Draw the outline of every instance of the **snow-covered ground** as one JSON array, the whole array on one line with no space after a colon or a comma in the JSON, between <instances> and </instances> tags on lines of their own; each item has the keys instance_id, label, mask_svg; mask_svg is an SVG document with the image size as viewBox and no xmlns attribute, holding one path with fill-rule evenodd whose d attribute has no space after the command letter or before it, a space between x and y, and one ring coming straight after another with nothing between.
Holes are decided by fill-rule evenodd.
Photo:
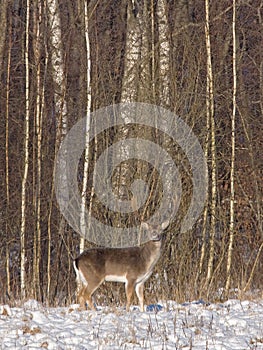
<instances>
[{"instance_id":1,"label":"snow-covered ground","mask_svg":"<svg viewBox=\"0 0 263 350\"><path fill-rule=\"evenodd\" d=\"M207 304L201 301L181 304L169 302L148 307L146 311L141 314L136 307L129 314L121 308L99 308L99 311L78 311L76 304L69 307L47 308L32 300L27 302L21 307L0 306L0 339L1 349L74 349L78 350L91 349L189 349L233 350L263 349L263 301L246 301L230 300L224 303L212 304Z\"/></svg>"}]
</instances>

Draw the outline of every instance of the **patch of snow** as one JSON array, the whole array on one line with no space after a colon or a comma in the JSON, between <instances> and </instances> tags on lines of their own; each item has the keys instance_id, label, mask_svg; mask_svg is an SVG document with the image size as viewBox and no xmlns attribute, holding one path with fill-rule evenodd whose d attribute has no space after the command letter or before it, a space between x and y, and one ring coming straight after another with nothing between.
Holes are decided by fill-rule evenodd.
<instances>
[{"instance_id":1,"label":"patch of snow","mask_svg":"<svg viewBox=\"0 0 263 350\"><path fill-rule=\"evenodd\" d=\"M114 308L100 307L98 311L79 311L78 305L74 304L69 307L47 308L32 299L20 307L11 308L7 305L0 306L0 349L52 349L56 350L123 349L188 349L201 350L205 349L220 350L228 350L263 349L263 301L249 301L229 300L225 303L215 304L210 304L201 300L180 304L173 301L161 302L155 305L148 305L145 312L140 312L137 307L132 307L130 312L126 312L124 308Z\"/></svg>"}]
</instances>

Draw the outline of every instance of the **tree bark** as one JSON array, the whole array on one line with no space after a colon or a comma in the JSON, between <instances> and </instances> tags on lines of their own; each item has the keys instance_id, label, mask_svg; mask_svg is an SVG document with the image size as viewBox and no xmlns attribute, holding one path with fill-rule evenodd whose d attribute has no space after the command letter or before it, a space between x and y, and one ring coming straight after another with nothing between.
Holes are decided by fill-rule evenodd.
<instances>
[{"instance_id":1,"label":"tree bark","mask_svg":"<svg viewBox=\"0 0 263 350\"><path fill-rule=\"evenodd\" d=\"M26 220L26 209L27 205L26 200L26 187L28 174L29 160L29 132L30 110L30 93L29 86L30 80L29 73L30 75L29 58L29 32L30 10L30 2L31 1L27 0L26 7L26 21L25 44L25 67L26 71L25 88L25 104L26 108L25 113L25 127L24 150L24 172L22 180L21 206L21 226L20 230L21 250L21 275L20 279L21 283L21 296L23 300L26 296L26 251L25 242Z\"/></svg>"},{"instance_id":2,"label":"tree bark","mask_svg":"<svg viewBox=\"0 0 263 350\"><path fill-rule=\"evenodd\" d=\"M233 71L233 105L231 121L231 159L230 182L230 212L229 235L229 239L227 261L226 275L227 277L226 281L225 290L226 296L228 296L230 287L231 280L231 276L232 258L233 252L234 232L235 228L234 224L235 218L235 210L234 206L235 200L235 126L236 112L236 108L237 100L236 102L237 86L237 79L236 56L236 52L237 48L236 41L236 2L237 1L233 0L233 6L232 29L232 33L233 55L232 59Z\"/></svg>"},{"instance_id":3,"label":"tree bark","mask_svg":"<svg viewBox=\"0 0 263 350\"><path fill-rule=\"evenodd\" d=\"M205 26L206 49L207 57L207 83L206 102L206 106L207 116L209 116L210 124L211 150L211 196L210 213L211 213L209 247L209 256L207 272L206 281L206 285L208 286L212 277L214 265L215 238L216 222L216 198L217 194L216 173L216 152L215 131L214 108L214 95L213 80L212 61L212 57L210 37L210 23L209 4L209 0L205 0L205 15L206 13Z\"/></svg>"},{"instance_id":4,"label":"tree bark","mask_svg":"<svg viewBox=\"0 0 263 350\"><path fill-rule=\"evenodd\" d=\"M85 245L85 239L86 235L89 230L90 218L87 227L87 223L85 219L87 188L88 175L89 163L89 149L90 129L91 107L91 83L90 85L91 77L91 59L90 52L89 29L88 10L86 1L84 1L84 25L86 44L86 50L87 72L87 88L86 86L87 91L86 110L86 123L85 144L85 148L83 178L81 198L82 198L81 206L80 225L82 236L80 240L80 253L84 251ZM89 213L89 217L91 214L92 194L90 198Z\"/></svg>"},{"instance_id":5,"label":"tree bark","mask_svg":"<svg viewBox=\"0 0 263 350\"><path fill-rule=\"evenodd\" d=\"M61 25L58 2L57 0L47 0L46 4L50 29L51 56L53 81L55 86L54 96L56 117L57 117L56 143L55 148L55 154L58 150L60 143L66 135L68 122L67 117L67 105L65 100L66 86L66 76L64 58L62 43ZM51 202L48 224L48 256L47 271L48 275L47 290L47 297L50 298L51 276L51 228L52 206L54 195L54 186L55 164L54 165L54 169L50 204ZM61 221L59 225L58 234L62 234L62 231L65 227L63 218L60 218Z\"/></svg>"}]
</instances>

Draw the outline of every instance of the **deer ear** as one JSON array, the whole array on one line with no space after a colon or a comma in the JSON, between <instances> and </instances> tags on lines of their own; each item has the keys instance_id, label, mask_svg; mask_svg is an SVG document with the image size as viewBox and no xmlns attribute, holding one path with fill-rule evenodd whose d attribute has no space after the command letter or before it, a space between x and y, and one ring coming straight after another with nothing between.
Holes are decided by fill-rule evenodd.
<instances>
[{"instance_id":1,"label":"deer ear","mask_svg":"<svg viewBox=\"0 0 263 350\"><path fill-rule=\"evenodd\" d=\"M164 222L161 224L161 226L162 230L166 229L169 225L170 221L168 220Z\"/></svg>"},{"instance_id":2,"label":"deer ear","mask_svg":"<svg viewBox=\"0 0 263 350\"><path fill-rule=\"evenodd\" d=\"M146 222L142 222L141 224L141 228L144 229L149 230L149 224Z\"/></svg>"}]
</instances>

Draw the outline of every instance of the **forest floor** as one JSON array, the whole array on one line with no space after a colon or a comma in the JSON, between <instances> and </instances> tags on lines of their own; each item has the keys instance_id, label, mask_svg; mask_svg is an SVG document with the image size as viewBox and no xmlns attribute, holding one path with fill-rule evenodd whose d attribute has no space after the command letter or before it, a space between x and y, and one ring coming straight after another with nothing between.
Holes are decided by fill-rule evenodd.
<instances>
[{"instance_id":1,"label":"forest floor","mask_svg":"<svg viewBox=\"0 0 263 350\"><path fill-rule=\"evenodd\" d=\"M78 311L78 304L67 307L47 308L34 300L30 300L18 307L0 306L0 343L1 349L59 349L63 350L106 349L163 349L234 350L263 349L263 300L249 301L229 300L223 303L208 304L202 301L190 302L180 304L172 301L147 306L144 312L140 312L137 307L131 307L131 312L126 312L122 307L99 307L97 311Z\"/></svg>"}]
</instances>

